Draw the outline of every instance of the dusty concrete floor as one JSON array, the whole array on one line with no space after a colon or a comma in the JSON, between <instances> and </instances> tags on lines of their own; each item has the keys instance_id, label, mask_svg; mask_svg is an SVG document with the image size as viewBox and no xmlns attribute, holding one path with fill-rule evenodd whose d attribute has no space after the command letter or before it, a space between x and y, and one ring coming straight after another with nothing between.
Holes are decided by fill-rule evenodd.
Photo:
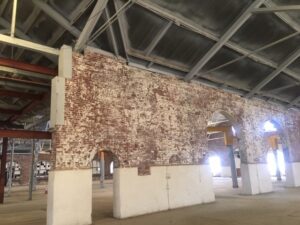
<instances>
[{"instance_id":1,"label":"dusty concrete floor","mask_svg":"<svg viewBox=\"0 0 300 225\"><path fill-rule=\"evenodd\" d=\"M239 195L239 190L235 190L231 189L230 180L219 179L215 179L214 184L217 202L208 204L184 208L137 217L123 220L119 220L112 218L112 182L107 182L105 189L99 189L98 184L94 183L93 202L93 220L95 225L186 225L193 225L197 224L202 225L300 225L300 188L283 188L281 184L275 184L275 193L267 194L256 196L243 196ZM34 193L34 200L30 202L27 199L28 195L26 191L18 189L13 192L11 197L7 197L5 205L0 205L0 225L41 225L45 224L46 218L46 196L43 189L39 190Z\"/></svg>"}]
</instances>

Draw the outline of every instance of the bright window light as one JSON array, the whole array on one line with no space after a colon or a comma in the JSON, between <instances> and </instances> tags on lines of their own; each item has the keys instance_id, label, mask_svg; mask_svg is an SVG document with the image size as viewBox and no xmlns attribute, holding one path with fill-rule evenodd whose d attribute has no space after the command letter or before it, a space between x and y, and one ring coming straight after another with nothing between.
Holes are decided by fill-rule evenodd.
<instances>
[{"instance_id":1,"label":"bright window light","mask_svg":"<svg viewBox=\"0 0 300 225\"><path fill-rule=\"evenodd\" d=\"M236 131L234 127L232 125L231 129L232 129L233 136L236 136Z\"/></svg>"},{"instance_id":2,"label":"bright window light","mask_svg":"<svg viewBox=\"0 0 300 225\"><path fill-rule=\"evenodd\" d=\"M270 172L271 176L276 176L276 161L274 153L271 151L269 151L267 155L267 160L269 172ZM285 165L284 156L282 151L278 151L277 154L278 159L279 169L281 173L281 175L285 175Z\"/></svg>"},{"instance_id":3,"label":"bright window light","mask_svg":"<svg viewBox=\"0 0 300 225\"><path fill-rule=\"evenodd\" d=\"M264 123L264 128L265 132L273 132L277 131L277 129L274 124L270 121L268 121Z\"/></svg>"},{"instance_id":4,"label":"bright window light","mask_svg":"<svg viewBox=\"0 0 300 225\"><path fill-rule=\"evenodd\" d=\"M216 156L210 156L209 158L209 162L212 174L214 175L212 176L216 176L220 175L222 169L221 166L221 161L220 157Z\"/></svg>"},{"instance_id":5,"label":"bright window light","mask_svg":"<svg viewBox=\"0 0 300 225\"><path fill-rule=\"evenodd\" d=\"M110 164L110 174L113 174L114 167L114 163L112 161Z\"/></svg>"}]
</instances>

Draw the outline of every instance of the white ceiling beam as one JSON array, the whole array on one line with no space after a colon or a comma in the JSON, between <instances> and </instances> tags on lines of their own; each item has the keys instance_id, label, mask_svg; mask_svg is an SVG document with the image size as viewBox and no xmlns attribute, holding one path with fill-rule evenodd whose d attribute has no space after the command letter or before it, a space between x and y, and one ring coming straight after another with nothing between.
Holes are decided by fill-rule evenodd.
<instances>
[{"instance_id":1,"label":"white ceiling beam","mask_svg":"<svg viewBox=\"0 0 300 225\"><path fill-rule=\"evenodd\" d=\"M120 30L121 38L124 50L125 55L127 62L129 62L128 49L130 45L129 43L130 43L128 35L126 31L127 31L128 23L127 25L126 19L124 13L119 13L121 14L117 14L117 18L118 24ZM114 0L114 6L116 10L117 11L121 9L123 5L121 1L119 0Z\"/></svg>"},{"instance_id":2,"label":"white ceiling beam","mask_svg":"<svg viewBox=\"0 0 300 225\"><path fill-rule=\"evenodd\" d=\"M22 29L25 35L27 33L32 26L35 21L40 13L41 11L38 7L34 7L34 9L30 15L25 21L22 25ZM19 59L24 52L24 49L18 49L14 56L15 59Z\"/></svg>"},{"instance_id":3,"label":"white ceiling beam","mask_svg":"<svg viewBox=\"0 0 300 225\"><path fill-rule=\"evenodd\" d=\"M178 15L175 15L170 11L155 4L148 0L138 0L134 2L146 9L151 11L156 14L168 20L173 21L174 24L188 30L192 31L201 35L214 41L219 41L220 39L217 33L211 31L188 19ZM243 55L247 55L247 58L251 59L254 61L262 64L276 69L278 65L274 62L260 55L256 54L249 54L252 52L248 50L233 42L229 41L223 44L230 49L238 53ZM285 69L283 72L292 77L299 80L299 75L293 71L289 69Z\"/></svg>"},{"instance_id":4,"label":"white ceiling beam","mask_svg":"<svg viewBox=\"0 0 300 225\"><path fill-rule=\"evenodd\" d=\"M44 45L39 44L29 41L21 39L8 36L0 34L0 42L10 45L24 48L35 51L43 53L45 53L59 56L59 50L54 48L48 47Z\"/></svg>"},{"instance_id":5,"label":"white ceiling beam","mask_svg":"<svg viewBox=\"0 0 300 225\"><path fill-rule=\"evenodd\" d=\"M32 42L36 42L38 41L30 37L22 31L17 28L16 29L16 35L21 38L28 41ZM5 20L4 19L0 17L0 25L4 26L5 28L9 29L11 25L10 24L10 23ZM47 58L52 61L52 62L57 63L57 58L52 55L46 54L44 54L46 58Z\"/></svg>"},{"instance_id":6,"label":"white ceiling beam","mask_svg":"<svg viewBox=\"0 0 300 225\"><path fill-rule=\"evenodd\" d=\"M72 25L78 20L85 10L89 7L93 0L89 0L87 1L81 1L73 11L71 12L69 17L67 18L70 20L70 24ZM65 32L68 32L62 27L58 27L53 33L51 38L47 41L46 45L49 46L53 46L62 36ZM42 57L42 55L40 55L36 57L30 62L33 64L37 64L38 62Z\"/></svg>"},{"instance_id":7,"label":"white ceiling beam","mask_svg":"<svg viewBox=\"0 0 300 225\"><path fill-rule=\"evenodd\" d=\"M272 7L260 8L253 10L252 13L269 13L280 12L284 12L299 11L300 9L300 5L289 5L285 6L276 6Z\"/></svg>"},{"instance_id":8,"label":"white ceiling beam","mask_svg":"<svg viewBox=\"0 0 300 225\"><path fill-rule=\"evenodd\" d=\"M88 19L84 27L84 28L80 34L74 48L76 52L77 51L82 51L84 47L87 43L91 34L97 23L102 14L103 11L107 4L108 0L97 0L96 4L93 9L93 10Z\"/></svg>"},{"instance_id":9,"label":"white ceiling beam","mask_svg":"<svg viewBox=\"0 0 300 225\"><path fill-rule=\"evenodd\" d=\"M164 25L161 29L152 40L148 47L146 48L145 53L146 56L149 56L154 49L157 45L159 42L164 36L168 31L171 26L172 26L173 22L171 21L168 22L168 23Z\"/></svg>"},{"instance_id":10,"label":"white ceiling beam","mask_svg":"<svg viewBox=\"0 0 300 225\"><path fill-rule=\"evenodd\" d=\"M300 83L296 82L294 83L282 86L281 87L269 90L267 91L270 93L274 93L272 94L277 93L278 93L282 91L293 87L298 86L300 85Z\"/></svg>"},{"instance_id":11,"label":"white ceiling beam","mask_svg":"<svg viewBox=\"0 0 300 225\"><path fill-rule=\"evenodd\" d=\"M77 38L80 36L81 31L74 26L63 16L46 3L39 0L32 0L33 3L43 11L50 17L65 29L71 33L71 34ZM97 47L97 45L93 43L91 44L93 47Z\"/></svg>"},{"instance_id":12,"label":"white ceiling beam","mask_svg":"<svg viewBox=\"0 0 300 225\"><path fill-rule=\"evenodd\" d=\"M185 77L183 80L188 81L192 80L194 76L198 74L198 73L206 64L223 46L235 33L251 16L252 14L251 12L255 9L259 7L263 4L264 0L255 0L242 14L230 27L221 37L217 43L201 58Z\"/></svg>"},{"instance_id":13,"label":"white ceiling beam","mask_svg":"<svg viewBox=\"0 0 300 225\"><path fill-rule=\"evenodd\" d=\"M55 10L50 6L46 3L39 0L32 0L33 3L39 8L43 11L50 17L59 24L65 29L69 31L70 33L76 37L79 37L80 33L81 33L80 30L75 27L71 25L69 21Z\"/></svg>"},{"instance_id":14,"label":"white ceiling beam","mask_svg":"<svg viewBox=\"0 0 300 225\"><path fill-rule=\"evenodd\" d=\"M13 37L15 36L16 22L17 6L18 0L13 0L13 3L12 16L11 29L10 36Z\"/></svg>"},{"instance_id":15,"label":"white ceiling beam","mask_svg":"<svg viewBox=\"0 0 300 225\"><path fill-rule=\"evenodd\" d=\"M268 75L258 84L246 95L245 96L246 98L250 98L256 93L259 91L266 85L276 77L286 68L298 58L300 57L300 48L293 53L282 63L278 66L278 68Z\"/></svg>"},{"instance_id":16,"label":"white ceiling beam","mask_svg":"<svg viewBox=\"0 0 300 225\"><path fill-rule=\"evenodd\" d=\"M83 0L85 1L80 1L76 8L70 13L69 19L71 24L74 24L79 18L90 6L94 1L95 0Z\"/></svg>"},{"instance_id":17,"label":"white ceiling beam","mask_svg":"<svg viewBox=\"0 0 300 225\"><path fill-rule=\"evenodd\" d=\"M288 106L287 107L287 108L291 108L292 107L296 104L300 102L300 96L297 97L293 100L292 100Z\"/></svg>"},{"instance_id":18,"label":"white ceiling beam","mask_svg":"<svg viewBox=\"0 0 300 225\"><path fill-rule=\"evenodd\" d=\"M285 12L275 12L274 14L279 18L293 29L296 31L300 31L300 25ZM267 7L278 7L278 5L274 3L274 2L270 0L266 0L264 4Z\"/></svg>"},{"instance_id":19,"label":"white ceiling beam","mask_svg":"<svg viewBox=\"0 0 300 225\"><path fill-rule=\"evenodd\" d=\"M113 49L116 56L119 56L119 51L117 42L115 33L113 28L111 24L108 27L108 33L107 31L108 39ZM107 7L104 10L103 14L105 21L108 21L111 16L109 11Z\"/></svg>"}]
</instances>

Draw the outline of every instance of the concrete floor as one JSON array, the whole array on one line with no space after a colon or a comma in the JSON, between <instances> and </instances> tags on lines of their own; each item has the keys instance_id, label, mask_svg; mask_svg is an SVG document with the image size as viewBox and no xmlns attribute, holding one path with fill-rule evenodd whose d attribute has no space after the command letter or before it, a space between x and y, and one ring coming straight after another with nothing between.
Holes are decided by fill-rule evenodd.
<instances>
[{"instance_id":1,"label":"concrete floor","mask_svg":"<svg viewBox=\"0 0 300 225\"><path fill-rule=\"evenodd\" d=\"M162 212L123 220L119 220L112 218L112 183L108 181L105 189L99 189L99 184L94 183L93 202L93 220L95 225L155 225L193 225L197 224L202 225L300 225L300 188L283 188L281 184L275 182L275 193L267 194L256 196L243 196L239 195L239 190L232 190L230 179L215 178L214 185L216 193L216 202L212 203ZM43 188L34 193L34 200L30 202L26 200L28 196L27 191L19 189L12 192L12 196L6 198L5 205L0 205L0 225L42 225L46 223L46 196Z\"/></svg>"}]
</instances>

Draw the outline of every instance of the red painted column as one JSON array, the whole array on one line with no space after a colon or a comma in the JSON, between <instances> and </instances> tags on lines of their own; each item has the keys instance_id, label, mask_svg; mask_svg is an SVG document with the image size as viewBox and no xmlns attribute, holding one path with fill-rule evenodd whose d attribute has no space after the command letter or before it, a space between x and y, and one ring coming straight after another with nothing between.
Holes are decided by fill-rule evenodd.
<instances>
[{"instance_id":1,"label":"red painted column","mask_svg":"<svg viewBox=\"0 0 300 225\"><path fill-rule=\"evenodd\" d=\"M5 178L6 160L7 156L8 138L6 137L3 138L2 149L1 165L0 172L0 204L3 204L4 202L4 196Z\"/></svg>"}]
</instances>

